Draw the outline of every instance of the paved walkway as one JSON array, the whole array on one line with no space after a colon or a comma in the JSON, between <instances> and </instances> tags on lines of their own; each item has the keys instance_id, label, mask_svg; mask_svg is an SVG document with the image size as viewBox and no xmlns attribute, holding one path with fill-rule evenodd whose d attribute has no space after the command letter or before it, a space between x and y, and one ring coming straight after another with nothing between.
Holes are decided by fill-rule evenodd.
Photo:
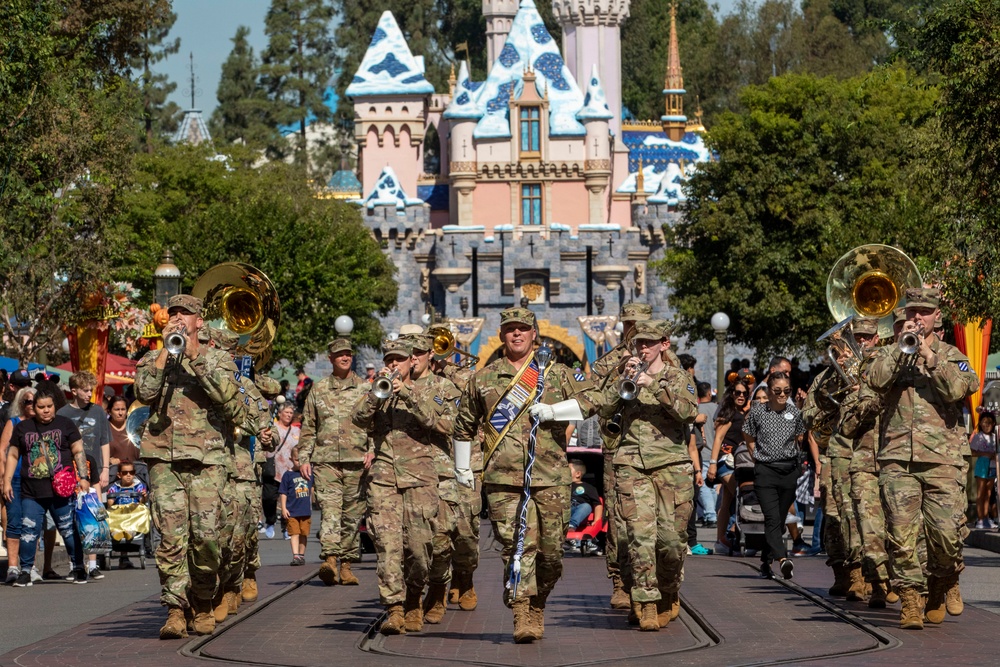
<instances>
[{"instance_id":1,"label":"paved walkway","mask_svg":"<svg viewBox=\"0 0 1000 667\"><path fill-rule=\"evenodd\" d=\"M424 632L387 638L374 632L381 614L375 584L375 565L371 556L356 569L362 586L325 588L315 577L316 567L265 566L259 573L261 600L224 625L213 637L163 643L155 638L165 615L155 598L149 598L0 657L0 665L128 665L184 667L218 660L233 665L285 665L303 667L349 664L399 667L438 664L524 665L543 667L588 664L641 665L759 665L776 664L909 665L930 661L958 665L983 665L992 651L997 616L968 604L964 615L920 632L898 631L898 605L882 611L825 597L831 574L819 558L797 559L794 584L761 580L750 567L754 561L720 557L690 557L687 563L681 619L657 633L640 633L627 625L625 613L608 609L609 588L601 558L567 557L564 576L548 602L545 639L530 645L511 644L511 613L501 605L501 565L497 552L485 550L477 578L480 606L474 613L450 609L441 625L426 625ZM992 556L975 568L994 568L1000 560Z\"/></svg>"}]
</instances>

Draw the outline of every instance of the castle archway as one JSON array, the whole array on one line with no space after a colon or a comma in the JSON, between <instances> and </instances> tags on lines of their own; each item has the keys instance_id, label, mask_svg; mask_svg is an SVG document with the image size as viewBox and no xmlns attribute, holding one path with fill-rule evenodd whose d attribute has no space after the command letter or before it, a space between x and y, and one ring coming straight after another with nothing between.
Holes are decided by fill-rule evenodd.
<instances>
[{"instance_id":1,"label":"castle archway","mask_svg":"<svg viewBox=\"0 0 1000 667\"><path fill-rule=\"evenodd\" d=\"M553 348L555 360L572 367L578 362L582 369L585 356L584 347L580 339L565 328L551 323L547 320L537 320L540 335L543 342L547 342ZM500 357L502 346L498 334L488 338L482 347L478 367L480 368Z\"/></svg>"}]
</instances>

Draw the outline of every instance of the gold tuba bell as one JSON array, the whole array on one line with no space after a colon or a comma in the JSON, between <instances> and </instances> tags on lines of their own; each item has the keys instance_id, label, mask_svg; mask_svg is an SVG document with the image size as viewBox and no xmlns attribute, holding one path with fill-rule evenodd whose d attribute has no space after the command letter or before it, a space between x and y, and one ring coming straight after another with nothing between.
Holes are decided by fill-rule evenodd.
<instances>
[{"instance_id":1,"label":"gold tuba bell","mask_svg":"<svg viewBox=\"0 0 1000 667\"><path fill-rule=\"evenodd\" d=\"M255 368L264 365L270 360L275 336L280 320L280 301L273 285L265 274L249 264L228 261L210 268L199 277L192 290L193 295L203 299L204 303L203 316L208 325L231 332L240 338L234 355L249 355L253 358Z\"/></svg>"},{"instance_id":2,"label":"gold tuba bell","mask_svg":"<svg viewBox=\"0 0 1000 667\"><path fill-rule=\"evenodd\" d=\"M463 350L457 348L454 334L447 327L438 327L432 327L428 330L428 334L433 337L432 350L435 358L440 359L444 359L454 354L457 354L465 358L465 364L472 367L478 363L479 357Z\"/></svg>"},{"instance_id":3,"label":"gold tuba bell","mask_svg":"<svg viewBox=\"0 0 1000 667\"><path fill-rule=\"evenodd\" d=\"M828 306L835 320L840 324L849 317L879 317L878 330L879 337L884 340L893 338L893 309L905 306L904 292L907 288L922 286L922 280L916 265L909 257L897 248L880 244L870 244L857 247L849 251L838 260L829 274L826 291Z\"/></svg>"}]
</instances>

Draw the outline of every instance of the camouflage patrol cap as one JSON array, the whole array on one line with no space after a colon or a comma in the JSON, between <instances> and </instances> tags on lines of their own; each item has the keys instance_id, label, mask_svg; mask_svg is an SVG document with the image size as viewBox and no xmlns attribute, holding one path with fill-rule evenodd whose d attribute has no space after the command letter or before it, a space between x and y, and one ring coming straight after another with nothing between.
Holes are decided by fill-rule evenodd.
<instances>
[{"instance_id":1,"label":"camouflage patrol cap","mask_svg":"<svg viewBox=\"0 0 1000 667\"><path fill-rule=\"evenodd\" d=\"M664 337L663 328L663 321L657 320L641 320L636 322L633 337L634 340L652 340L659 341Z\"/></svg>"},{"instance_id":2,"label":"camouflage patrol cap","mask_svg":"<svg viewBox=\"0 0 1000 667\"><path fill-rule=\"evenodd\" d=\"M658 323L662 334L662 338L666 339L670 337L673 332L675 328L675 323L670 320L656 320Z\"/></svg>"},{"instance_id":3,"label":"camouflage patrol cap","mask_svg":"<svg viewBox=\"0 0 1000 667\"><path fill-rule=\"evenodd\" d=\"M853 320L852 329L854 334L873 335L877 333L878 329L878 318L866 317Z\"/></svg>"},{"instance_id":4,"label":"camouflage patrol cap","mask_svg":"<svg viewBox=\"0 0 1000 667\"><path fill-rule=\"evenodd\" d=\"M328 345L328 354L333 355L343 352L353 352L353 349L350 340L346 338L338 338L331 341Z\"/></svg>"},{"instance_id":5,"label":"camouflage patrol cap","mask_svg":"<svg viewBox=\"0 0 1000 667\"><path fill-rule=\"evenodd\" d=\"M652 309L649 304L641 303L627 303L622 306L619 317L622 322L636 322L652 319Z\"/></svg>"},{"instance_id":6,"label":"camouflage patrol cap","mask_svg":"<svg viewBox=\"0 0 1000 667\"><path fill-rule=\"evenodd\" d=\"M281 391L281 387L279 381L264 374L257 374L255 377L254 382L257 388L264 397L270 399L278 395Z\"/></svg>"},{"instance_id":7,"label":"camouflage patrol cap","mask_svg":"<svg viewBox=\"0 0 1000 667\"><path fill-rule=\"evenodd\" d=\"M211 339L211 327L205 324L198 332L197 339L199 343L208 343Z\"/></svg>"},{"instance_id":8,"label":"camouflage patrol cap","mask_svg":"<svg viewBox=\"0 0 1000 667\"><path fill-rule=\"evenodd\" d=\"M167 306L168 311L175 308L181 309L191 314L200 315L203 308L203 302L200 298L190 295L179 294L174 296L169 299Z\"/></svg>"},{"instance_id":9,"label":"camouflage patrol cap","mask_svg":"<svg viewBox=\"0 0 1000 667\"><path fill-rule=\"evenodd\" d=\"M940 302L940 290L933 288L908 288L905 293L907 308L928 308L935 309L939 308Z\"/></svg>"},{"instance_id":10,"label":"camouflage patrol cap","mask_svg":"<svg viewBox=\"0 0 1000 667\"><path fill-rule=\"evenodd\" d=\"M416 335L424 333L424 330L422 326L414 324L405 324L400 327L399 332L400 337Z\"/></svg>"},{"instance_id":11,"label":"camouflage patrol cap","mask_svg":"<svg viewBox=\"0 0 1000 667\"><path fill-rule=\"evenodd\" d=\"M897 324L906 321L905 308L897 308L893 310L894 316L893 324Z\"/></svg>"},{"instance_id":12,"label":"camouflage patrol cap","mask_svg":"<svg viewBox=\"0 0 1000 667\"><path fill-rule=\"evenodd\" d=\"M383 360L393 356L407 357L411 356L413 348L411 341L400 338L394 340L388 339L383 341Z\"/></svg>"},{"instance_id":13,"label":"camouflage patrol cap","mask_svg":"<svg viewBox=\"0 0 1000 667\"><path fill-rule=\"evenodd\" d=\"M418 334L414 334L407 337L412 344L414 353L421 352L427 352L432 350L434 337L426 333L422 333Z\"/></svg>"},{"instance_id":14,"label":"camouflage patrol cap","mask_svg":"<svg viewBox=\"0 0 1000 667\"><path fill-rule=\"evenodd\" d=\"M531 310L524 308L515 307L506 309L500 312L500 323L501 329L505 324L518 323L533 327L535 326L535 315Z\"/></svg>"},{"instance_id":15,"label":"camouflage patrol cap","mask_svg":"<svg viewBox=\"0 0 1000 667\"><path fill-rule=\"evenodd\" d=\"M234 332L214 327L210 327L210 339L218 349L226 351L231 351L235 349L239 341L239 337Z\"/></svg>"}]
</instances>

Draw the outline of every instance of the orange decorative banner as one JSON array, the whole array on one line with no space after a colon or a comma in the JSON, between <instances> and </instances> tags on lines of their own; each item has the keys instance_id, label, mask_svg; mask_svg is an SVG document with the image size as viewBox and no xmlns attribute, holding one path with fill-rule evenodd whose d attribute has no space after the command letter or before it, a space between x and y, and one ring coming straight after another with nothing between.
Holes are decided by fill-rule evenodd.
<instances>
[{"instance_id":1,"label":"orange decorative banner","mask_svg":"<svg viewBox=\"0 0 1000 667\"><path fill-rule=\"evenodd\" d=\"M979 379L979 390L967 400L971 415L973 429L978 428L978 416L977 409L981 404L988 355L989 351L992 326L992 319L954 325L954 330L957 348L969 358L970 364Z\"/></svg>"},{"instance_id":2,"label":"orange decorative banner","mask_svg":"<svg viewBox=\"0 0 1000 667\"><path fill-rule=\"evenodd\" d=\"M105 374L108 351L109 326L107 320L99 320L91 319L74 326L67 327L66 333L69 343L72 368L75 373L83 370L93 372L98 382L91 397L92 402L100 404L103 399L103 392L105 381Z\"/></svg>"}]
</instances>

